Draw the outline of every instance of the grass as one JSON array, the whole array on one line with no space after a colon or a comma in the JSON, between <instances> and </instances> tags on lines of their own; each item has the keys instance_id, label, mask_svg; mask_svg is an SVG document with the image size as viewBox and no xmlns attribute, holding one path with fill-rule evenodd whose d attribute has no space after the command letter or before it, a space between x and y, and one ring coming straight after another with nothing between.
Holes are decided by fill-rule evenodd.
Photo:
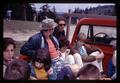
<instances>
[{"instance_id":1,"label":"grass","mask_svg":"<svg viewBox=\"0 0 120 83\"><path fill-rule=\"evenodd\" d=\"M10 37L14 39L16 44L16 48L15 55L20 55L20 50L21 46L23 46L26 41L28 37L34 34L39 31L40 31L41 28L40 27L39 28L40 24L39 22L26 21L22 21L12 20L10 21L4 20L3 25L4 29L2 30L4 30L3 35L4 33L4 37ZM22 42L21 40L22 38ZM9 33L11 34L8 34ZM18 35L19 34L21 35Z\"/></svg>"},{"instance_id":2,"label":"grass","mask_svg":"<svg viewBox=\"0 0 120 83\"><path fill-rule=\"evenodd\" d=\"M39 22L26 21L22 21L12 20L10 21L4 20L4 31L9 31L7 30L12 31L21 31L21 32L29 30L31 31L32 30L40 30L40 27L39 27L41 23Z\"/></svg>"}]
</instances>

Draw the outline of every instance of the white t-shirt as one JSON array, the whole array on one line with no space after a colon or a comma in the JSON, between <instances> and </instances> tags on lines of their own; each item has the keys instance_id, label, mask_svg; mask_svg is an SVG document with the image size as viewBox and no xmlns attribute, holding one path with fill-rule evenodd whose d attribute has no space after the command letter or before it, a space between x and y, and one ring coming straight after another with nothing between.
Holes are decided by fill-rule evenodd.
<instances>
[{"instance_id":1,"label":"white t-shirt","mask_svg":"<svg viewBox=\"0 0 120 83\"><path fill-rule=\"evenodd\" d=\"M96 61L91 62L98 67L101 73L103 70L102 63L102 59L101 61L96 60ZM95 51L97 52L93 52L93 53L89 55L94 56L101 56L99 55L103 56L105 54L102 55L99 51Z\"/></svg>"},{"instance_id":2,"label":"white t-shirt","mask_svg":"<svg viewBox=\"0 0 120 83\"><path fill-rule=\"evenodd\" d=\"M65 58L65 59L64 63L67 64L71 64L69 65L75 64L75 61L73 55L67 55Z\"/></svg>"},{"instance_id":3,"label":"white t-shirt","mask_svg":"<svg viewBox=\"0 0 120 83\"><path fill-rule=\"evenodd\" d=\"M60 52L61 56L60 57L64 64L67 65L71 65L75 64L79 65L80 68L84 66L83 65L82 59L79 53L76 53L72 55L68 53L70 53L70 49L67 49L65 53L64 51L64 53Z\"/></svg>"},{"instance_id":4,"label":"white t-shirt","mask_svg":"<svg viewBox=\"0 0 120 83\"><path fill-rule=\"evenodd\" d=\"M7 10L7 15L10 16L11 16L12 10Z\"/></svg>"},{"instance_id":5,"label":"white t-shirt","mask_svg":"<svg viewBox=\"0 0 120 83\"><path fill-rule=\"evenodd\" d=\"M3 77L4 77L7 66L5 65L3 65Z\"/></svg>"},{"instance_id":6,"label":"white t-shirt","mask_svg":"<svg viewBox=\"0 0 120 83\"><path fill-rule=\"evenodd\" d=\"M77 53L73 54L73 55L75 62L75 64L78 64L80 68L83 67L83 62L81 57L79 53Z\"/></svg>"}]
</instances>

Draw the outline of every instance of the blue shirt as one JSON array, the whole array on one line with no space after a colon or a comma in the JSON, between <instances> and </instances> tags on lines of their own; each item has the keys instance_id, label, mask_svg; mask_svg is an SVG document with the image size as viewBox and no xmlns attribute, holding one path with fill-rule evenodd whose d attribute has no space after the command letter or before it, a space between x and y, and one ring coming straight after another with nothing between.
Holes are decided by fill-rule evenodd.
<instances>
[{"instance_id":1,"label":"blue shirt","mask_svg":"<svg viewBox=\"0 0 120 83\"><path fill-rule=\"evenodd\" d=\"M79 54L83 56L88 55L86 50L84 46L83 46L79 48L78 47Z\"/></svg>"}]
</instances>

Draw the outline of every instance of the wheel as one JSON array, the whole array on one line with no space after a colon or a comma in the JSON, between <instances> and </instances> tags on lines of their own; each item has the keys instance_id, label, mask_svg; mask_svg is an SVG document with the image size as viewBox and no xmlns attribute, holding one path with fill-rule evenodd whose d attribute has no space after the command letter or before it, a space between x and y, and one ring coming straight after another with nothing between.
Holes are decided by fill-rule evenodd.
<instances>
[{"instance_id":1,"label":"wheel","mask_svg":"<svg viewBox=\"0 0 120 83\"><path fill-rule=\"evenodd\" d=\"M103 32L100 32L96 34L95 35L94 37L98 37L97 36L103 38L105 38L109 36L107 34ZM101 36L99 36L99 35L100 35Z\"/></svg>"},{"instance_id":2,"label":"wheel","mask_svg":"<svg viewBox=\"0 0 120 83\"><path fill-rule=\"evenodd\" d=\"M96 34L95 34L93 38L94 38L94 42L100 42L105 43L109 36L105 33L104 32L100 32Z\"/></svg>"}]
</instances>

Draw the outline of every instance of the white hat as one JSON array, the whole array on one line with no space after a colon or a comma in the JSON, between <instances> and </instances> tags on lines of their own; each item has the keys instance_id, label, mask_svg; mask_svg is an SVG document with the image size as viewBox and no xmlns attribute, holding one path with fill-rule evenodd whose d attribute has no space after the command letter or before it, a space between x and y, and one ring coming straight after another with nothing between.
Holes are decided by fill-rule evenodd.
<instances>
[{"instance_id":1,"label":"white hat","mask_svg":"<svg viewBox=\"0 0 120 83\"><path fill-rule=\"evenodd\" d=\"M41 25L42 29L42 30L51 29L53 29L55 27L55 23L53 19L47 18L43 20L42 23L42 27Z\"/></svg>"}]
</instances>

